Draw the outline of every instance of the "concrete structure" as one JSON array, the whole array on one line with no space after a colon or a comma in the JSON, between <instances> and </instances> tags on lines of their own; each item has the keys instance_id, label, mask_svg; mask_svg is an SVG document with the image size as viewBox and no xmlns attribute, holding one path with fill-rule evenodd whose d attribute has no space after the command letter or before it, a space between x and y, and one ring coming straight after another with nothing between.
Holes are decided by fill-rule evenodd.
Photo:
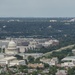
<instances>
[{"instance_id":1,"label":"concrete structure","mask_svg":"<svg viewBox=\"0 0 75 75\"><path fill-rule=\"evenodd\" d=\"M59 41L57 40L49 40L42 44L44 47L49 47L47 46L55 45L59 44Z\"/></svg>"},{"instance_id":2,"label":"concrete structure","mask_svg":"<svg viewBox=\"0 0 75 75\"><path fill-rule=\"evenodd\" d=\"M51 60L51 65L57 65L58 63L58 58L57 57L53 57Z\"/></svg>"},{"instance_id":3,"label":"concrete structure","mask_svg":"<svg viewBox=\"0 0 75 75\"><path fill-rule=\"evenodd\" d=\"M23 57L23 59L27 59L29 55L30 56L31 56L35 58L35 59L43 56L43 53L25 53L25 50L31 49L29 50L33 49L34 50L37 48L39 48L45 45L43 44L46 44L48 46L54 43L54 42L58 42L59 41L55 40L54 41L50 39L47 39L43 38L45 39L40 39L26 38L14 38L13 40L9 39L4 40L0 40L0 46L2 49L2 51L0 55L0 65L1 65L3 61L3 64L6 64L4 65L9 64L9 67L11 65L15 65L16 64L17 65L22 64L23 66L24 62L23 60L16 60L18 59L13 56L18 55L19 55ZM14 58L12 62L12 56ZM10 60L8 60L9 58L10 56ZM6 51L3 51L4 50Z\"/></svg>"},{"instance_id":4,"label":"concrete structure","mask_svg":"<svg viewBox=\"0 0 75 75\"><path fill-rule=\"evenodd\" d=\"M37 67L40 68L44 68L44 64L40 63L41 64L36 63L34 64L28 64L28 67L37 68Z\"/></svg>"},{"instance_id":5,"label":"concrete structure","mask_svg":"<svg viewBox=\"0 0 75 75\"><path fill-rule=\"evenodd\" d=\"M29 55L30 56L31 56L35 58L35 59L43 56L43 53L21 53L18 55L23 56L23 59L27 59Z\"/></svg>"},{"instance_id":6,"label":"concrete structure","mask_svg":"<svg viewBox=\"0 0 75 75\"><path fill-rule=\"evenodd\" d=\"M10 56L12 57L5 57L2 59L0 59L0 65L4 65L8 64L9 65L11 61L16 60L16 57Z\"/></svg>"},{"instance_id":7,"label":"concrete structure","mask_svg":"<svg viewBox=\"0 0 75 75\"><path fill-rule=\"evenodd\" d=\"M31 73L38 70L35 69L28 69L28 73Z\"/></svg>"},{"instance_id":8,"label":"concrete structure","mask_svg":"<svg viewBox=\"0 0 75 75\"><path fill-rule=\"evenodd\" d=\"M56 45L60 42L59 41L55 39L45 38L40 39L36 38L12 38L12 39L17 45L17 46L20 50L20 52L24 52L30 50L35 50L42 47L42 46L47 47L51 45ZM10 42L11 38L8 38L4 40L0 40L0 48L8 48L8 43Z\"/></svg>"},{"instance_id":9,"label":"concrete structure","mask_svg":"<svg viewBox=\"0 0 75 75\"><path fill-rule=\"evenodd\" d=\"M2 46L5 46L6 49L8 46L9 40L0 40L0 48L2 48Z\"/></svg>"},{"instance_id":10,"label":"concrete structure","mask_svg":"<svg viewBox=\"0 0 75 75\"><path fill-rule=\"evenodd\" d=\"M64 58L60 61L75 61L75 56L69 56Z\"/></svg>"},{"instance_id":11,"label":"concrete structure","mask_svg":"<svg viewBox=\"0 0 75 75\"><path fill-rule=\"evenodd\" d=\"M66 57L61 60L62 61L65 63L61 63L61 66L66 67L64 66L71 67L75 66L75 56L68 56L70 57Z\"/></svg>"},{"instance_id":12,"label":"concrete structure","mask_svg":"<svg viewBox=\"0 0 75 75\"><path fill-rule=\"evenodd\" d=\"M75 18L74 18L69 21L71 22L75 22Z\"/></svg>"},{"instance_id":13,"label":"concrete structure","mask_svg":"<svg viewBox=\"0 0 75 75\"><path fill-rule=\"evenodd\" d=\"M13 41L9 41L8 47L6 48L5 49L5 53L1 53L0 56L0 65L4 65L2 66L6 65L10 66L19 65L25 65L25 60L17 60L16 56L15 58L14 56L19 53L16 43Z\"/></svg>"},{"instance_id":14,"label":"concrete structure","mask_svg":"<svg viewBox=\"0 0 75 75\"><path fill-rule=\"evenodd\" d=\"M4 53L0 53L0 59L4 58L6 55Z\"/></svg>"},{"instance_id":15,"label":"concrete structure","mask_svg":"<svg viewBox=\"0 0 75 75\"><path fill-rule=\"evenodd\" d=\"M64 70L58 70L55 75L67 75L67 72Z\"/></svg>"},{"instance_id":16,"label":"concrete structure","mask_svg":"<svg viewBox=\"0 0 75 75\"><path fill-rule=\"evenodd\" d=\"M19 65L25 65L25 61L23 60L17 60L17 58L13 56L9 57L6 57L0 60L0 65L6 65L10 66Z\"/></svg>"},{"instance_id":17,"label":"concrete structure","mask_svg":"<svg viewBox=\"0 0 75 75\"><path fill-rule=\"evenodd\" d=\"M75 49L73 49L72 52L75 56Z\"/></svg>"},{"instance_id":18,"label":"concrete structure","mask_svg":"<svg viewBox=\"0 0 75 75\"><path fill-rule=\"evenodd\" d=\"M73 62L63 62L65 63L61 63L61 67L74 67L75 65Z\"/></svg>"},{"instance_id":19,"label":"concrete structure","mask_svg":"<svg viewBox=\"0 0 75 75\"><path fill-rule=\"evenodd\" d=\"M26 65L25 62L25 60L15 60L11 62L10 61L10 66L19 65Z\"/></svg>"},{"instance_id":20,"label":"concrete structure","mask_svg":"<svg viewBox=\"0 0 75 75\"><path fill-rule=\"evenodd\" d=\"M16 43L14 41L10 41L8 45L8 47L5 51L6 54L10 55L14 55L18 54L18 49Z\"/></svg>"},{"instance_id":21,"label":"concrete structure","mask_svg":"<svg viewBox=\"0 0 75 75\"><path fill-rule=\"evenodd\" d=\"M51 66L53 65L57 65L58 63L58 58L56 57L51 58L53 59L45 59L47 58L40 59L40 61L48 64Z\"/></svg>"},{"instance_id":22,"label":"concrete structure","mask_svg":"<svg viewBox=\"0 0 75 75\"><path fill-rule=\"evenodd\" d=\"M50 63L51 59L41 58L43 59L40 59L41 62L46 63L50 65L52 65Z\"/></svg>"},{"instance_id":23,"label":"concrete structure","mask_svg":"<svg viewBox=\"0 0 75 75\"><path fill-rule=\"evenodd\" d=\"M50 20L50 22L57 22L57 20Z\"/></svg>"}]
</instances>

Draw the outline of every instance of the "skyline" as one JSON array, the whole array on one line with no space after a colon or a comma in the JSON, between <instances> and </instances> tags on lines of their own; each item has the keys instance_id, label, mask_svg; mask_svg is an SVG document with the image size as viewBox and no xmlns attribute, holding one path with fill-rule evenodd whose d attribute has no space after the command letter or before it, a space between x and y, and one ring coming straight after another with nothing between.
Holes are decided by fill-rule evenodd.
<instances>
[{"instance_id":1,"label":"skyline","mask_svg":"<svg viewBox=\"0 0 75 75\"><path fill-rule=\"evenodd\" d=\"M0 0L0 17L75 17L75 9L74 11L75 3L74 5L75 1L73 0L69 1L71 0Z\"/></svg>"}]
</instances>

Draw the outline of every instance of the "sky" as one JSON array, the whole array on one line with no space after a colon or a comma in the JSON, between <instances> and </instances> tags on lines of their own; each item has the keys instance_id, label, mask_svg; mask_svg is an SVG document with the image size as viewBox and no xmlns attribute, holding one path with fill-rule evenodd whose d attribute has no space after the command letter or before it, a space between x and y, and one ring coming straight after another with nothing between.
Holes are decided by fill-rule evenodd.
<instances>
[{"instance_id":1,"label":"sky","mask_svg":"<svg viewBox=\"0 0 75 75\"><path fill-rule=\"evenodd\" d=\"M0 0L0 17L75 17L75 0Z\"/></svg>"}]
</instances>

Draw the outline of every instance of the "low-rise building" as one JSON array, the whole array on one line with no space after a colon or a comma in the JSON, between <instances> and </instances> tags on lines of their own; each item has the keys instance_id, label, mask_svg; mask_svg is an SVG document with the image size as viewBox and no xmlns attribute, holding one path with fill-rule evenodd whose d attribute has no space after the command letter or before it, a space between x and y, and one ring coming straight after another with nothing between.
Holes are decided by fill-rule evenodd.
<instances>
[{"instance_id":1,"label":"low-rise building","mask_svg":"<svg viewBox=\"0 0 75 75\"><path fill-rule=\"evenodd\" d=\"M23 59L27 59L29 55L30 56L31 56L35 58L35 59L43 56L43 53L21 53L18 55L23 56Z\"/></svg>"},{"instance_id":2,"label":"low-rise building","mask_svg":"<svg viewBox=\"0 0 75 75\"><path fill-rule=\"evenodd\" d=\"M53 65L57 65L58 63L58 58L56 57L51 58L53 59L45 59L47 58L40 59L41 62L49 64L50 66Z\"/></svg>"},{"instance_id":3,"label":"low-rise building","mask_svg":"<svg viewBox=\"0 0 75 75\"><path fill-rule=\"evenodd\" d=\"M2 66L6 65L10 66L19 65L25 65L25 61L23 60L17 60L17 58L13 56L9 57L6 57L2 59L0 59L0 65Z\"/></svg>"},{"instance_id":4,"label":"low-rise building","mask_svg":"<svg viewBox=\"0 0 75 75\"><path fill-rule=\"evenodd\" d=\"M75 65L73 62L63 62L65 63L61 63L61 67L74 67Z\"/></svg>"},{"instance_id":5,"label":"low-rise building","mask_svg":"<svg viewBox=\"0 0 75 75\"><path fill-rule=\"evenodd\" d=\"M64 70L58 70L55 75L67 75L67 72Z\"/></svg>"},{"instance_id":6,"label":"low-rise building","mask_svg":"<svg viewBox=\"0 0 75 75\"><path fill-rule=\"evenodd\" d=\"M35 69L28 69L28 73L31 73L38 70Z\"/></svg>"},{"instance_id":7,"label":"low-rise building","mask_svg":"<svg viewBox=\"0 0 75 75\"><path fill-rule=\"evenodd\" d=\"M57 65L58 63L58 58L57 57L53 57L51 60L51 65Z\"/></svg>"},{"instance_id":8,"label":"low-rise building","mask_svg":"<svg viewBox=\"0 0 75 75\"><path fill-rule=\"evenodd\" d=\"M61 64L62 67L68 66L66 67L71 67L75 66L75 56L68 56L70 57L66 57L61 60L62 61L64 62L62 63Z\"/></svg>"},{"instance_id":9,"label":"low-rise building","mask_svg":"<svg viewBox=\"0 0 75 75\"><path fill-rule=\"evenodd\" d=\"M75 49L73 49L72 52L75 56Z\"/></svg>"},{"instance_id":10,"label":"low-rise building","mask_svg":"<svg viewBox=\"0 0 75 75\"><path fill-rule=\"evenodd\" d=\"M28 64L28 67L34 68L38 68L36 67L40 68L44 68L44 64L40 63L41 64L36 63L34 64Z\"/></svg>"}]
</instances>

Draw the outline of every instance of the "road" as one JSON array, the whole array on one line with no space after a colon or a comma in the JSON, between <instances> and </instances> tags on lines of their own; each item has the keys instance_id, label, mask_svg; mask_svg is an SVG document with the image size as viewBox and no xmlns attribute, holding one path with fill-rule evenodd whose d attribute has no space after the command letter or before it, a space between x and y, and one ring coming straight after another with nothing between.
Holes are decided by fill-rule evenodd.
<instances>
[{"instance_id":1,"label":"road","mask_svg":"<svg viewBox=\"0 0 75 75\"><path fill-rule=\"evenodd\" d=\"M73 48L75 45L75 44L73 45L69 45L56 50L54 50L50 52L45 53L44 56L48 56L49 55L53 52L58 52L69 48Z\"/></svg>"}]
</instances>

